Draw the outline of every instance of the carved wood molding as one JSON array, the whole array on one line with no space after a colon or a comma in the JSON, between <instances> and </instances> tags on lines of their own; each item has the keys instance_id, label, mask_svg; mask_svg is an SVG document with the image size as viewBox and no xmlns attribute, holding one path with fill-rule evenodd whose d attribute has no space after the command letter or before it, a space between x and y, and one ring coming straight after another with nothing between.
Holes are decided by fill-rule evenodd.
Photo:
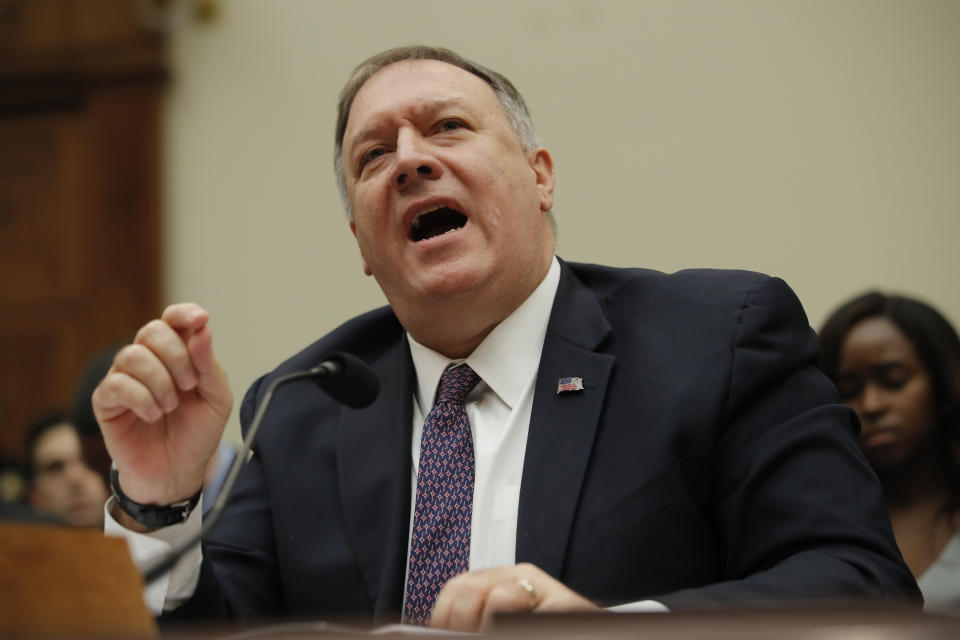
<instances>
[{"instance_id":1,"label":"carved wood molding","mask_svg":"<svg viewBox=\"0 0 960 640\"><path fill-rule=\"evenodd\" d=\"M169 79L165 56L165 37L143 19L144 1L137 0L0 0L0 116L30 112L80 108L91 91L111 86L135 84L163 84Z\"/></svg>"}]
</instances>

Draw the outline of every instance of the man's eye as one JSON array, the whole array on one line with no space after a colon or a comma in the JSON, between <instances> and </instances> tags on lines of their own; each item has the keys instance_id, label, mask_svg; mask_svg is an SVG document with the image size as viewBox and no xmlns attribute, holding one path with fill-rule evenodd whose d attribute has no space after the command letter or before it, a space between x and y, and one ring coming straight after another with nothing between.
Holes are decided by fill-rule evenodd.
<instances>
[{"instance_id":1,"label":"man's eye","mask_svg":"<svg viewBox=\"0 0 960 640\"><path fill-rule=\"evenodd\" d=\"M463 128L464 124L458 120L448 119L441 122L438 127L441 131L451 131Z\"/></svg>"},{"instance_id":2,"label":"man's eye","mask_svg":"<svg viewBox=\"0 0 960 640\"><path fill-rule=\"evenodd\" d=\"M377 147L368 151L362 156L361 161L361 168L370 162L382 156L386 151L381 147Z\"/></svg>"},{"instance_id":3,"label":"man's eye","mask_svg":"<svg viewBox=\"0 0 960 640\"><path fill-rule=\"evenodd\" d=\"M40 474L45 475L56 475L60 474L64 471L66 466L63 461L56 461L48 464L44 466L40 469Z\"/></svg>"}]
</instances>

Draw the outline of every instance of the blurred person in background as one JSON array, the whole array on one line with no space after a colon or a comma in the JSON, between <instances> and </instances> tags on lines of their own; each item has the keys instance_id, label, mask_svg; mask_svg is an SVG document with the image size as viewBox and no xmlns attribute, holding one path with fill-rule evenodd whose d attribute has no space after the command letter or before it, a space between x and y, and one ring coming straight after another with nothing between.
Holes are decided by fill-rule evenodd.
<instances>
[{"instance_id":1,"label":"blurred person in background","mask_svg":"<svg viewBox=\"0 0 960 640\"><path fill-rule=\"evenodd\" d=\"M822 370L836 383L841 399L855 410L861 419L860 447L881 480L898 544L923 593L927 610L960 612L960 391L960 340L954 328L938 311L923 302L903 296L870 292L844 303L829 317L820 332Z\"/></svg>"},{"instance_id":2,"label":"blurred person in background","mask_svg":"<svg viewBox=\"0 0 960 640\"><path fill-rule=\"evenodd\" d=\"M76 388L69 412L69 418L76 428L80 440L84 458L88 465L103 478L104 483L108 486L110 462L99 426L93 413L91 398L93 392L108 371L116 354L127 343L123 342L114 344L100 350L87 362Z\"/></svg>"},{"instance_id":3,"label":"blurred person in background","mask_svg":"<svg viewBox=\"0 0 960 640\"><path fill-rule=\"evenodd\" d=\"M57 413L36 422L29 431L27 441L28 491L30 506L37 511L51 515L70 526L99 528L103 526L104 505L109 493L102 477L88 466L83 456L81 442L76 428L63 413Z\"/></svg>"}]
</instances>

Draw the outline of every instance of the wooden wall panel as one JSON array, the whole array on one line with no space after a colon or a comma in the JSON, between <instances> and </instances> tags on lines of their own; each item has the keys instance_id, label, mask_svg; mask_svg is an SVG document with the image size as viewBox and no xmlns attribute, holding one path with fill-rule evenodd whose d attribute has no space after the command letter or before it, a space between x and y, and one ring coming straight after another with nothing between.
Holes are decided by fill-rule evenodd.
<instances>
[{"instance_id":1,"label":"wooden wall panel","mask_svg":"<svg viewBox=\"0 0 960 640\"><path fill-rule=\"evenodd\" d=\"M161 248L160 155L162 95L167 78L162 37L142 21L144 3L133 0L0 0L0 383L0 455L20 457L25 427L37 416L70 403L85 364L98 350L130 337L144 321L158 313L162 297L160 272Z\"/></svg>"},{"instance_id":2,"label":"wooden wall panel","mask_svg":"<svg viewBox=\"0 0 960 640\"><path fill-rule=\"evenodd\" d=\"M77 199L75 179L71 180L71 163L76 163L80 131L78 125L63 117L31 118L26 117L0 120L0 204L4 214L0 222L0 256L6 272L17 276L0 279L0 299L12 304L32 304L50 302L65 296L76 297L79 293L82 261L80 245L71 241L78 230L79 217L71 214Z\"/></svg>"}]
</instances>

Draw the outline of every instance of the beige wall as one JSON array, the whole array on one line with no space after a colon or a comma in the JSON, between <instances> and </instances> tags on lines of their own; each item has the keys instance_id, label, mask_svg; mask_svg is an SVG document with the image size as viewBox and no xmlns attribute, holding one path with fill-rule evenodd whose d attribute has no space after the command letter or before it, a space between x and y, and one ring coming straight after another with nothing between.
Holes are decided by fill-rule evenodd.
<instances>
[{"instance_id":1,"label":"beige wall","mask_svg":"<svg viewBox=\"0 0 960 640\"><path fill-rule=\"evenodd\" d=\"M671 0L591 2L584 0L384 1L224 0L222 17L210 26L183 19L173 30L174 79L167 118L167 298L198 301L212 312L215 341L238 398L256 376L346 319L384 301L373 280L365 277L339 204L331 168L332 132L337 91L354 64L383 47L422 42L447 46L507 74L525 95L558 171L559 255L569 259L672 270L704 266L748 268L782 276L795 288L816 327L838 301L872 286L910 292L932 301L960 324L960 303L954 283L960 261L955 245L960 234L960 2L953 0Z\"/></svg>"}]
</instances>

